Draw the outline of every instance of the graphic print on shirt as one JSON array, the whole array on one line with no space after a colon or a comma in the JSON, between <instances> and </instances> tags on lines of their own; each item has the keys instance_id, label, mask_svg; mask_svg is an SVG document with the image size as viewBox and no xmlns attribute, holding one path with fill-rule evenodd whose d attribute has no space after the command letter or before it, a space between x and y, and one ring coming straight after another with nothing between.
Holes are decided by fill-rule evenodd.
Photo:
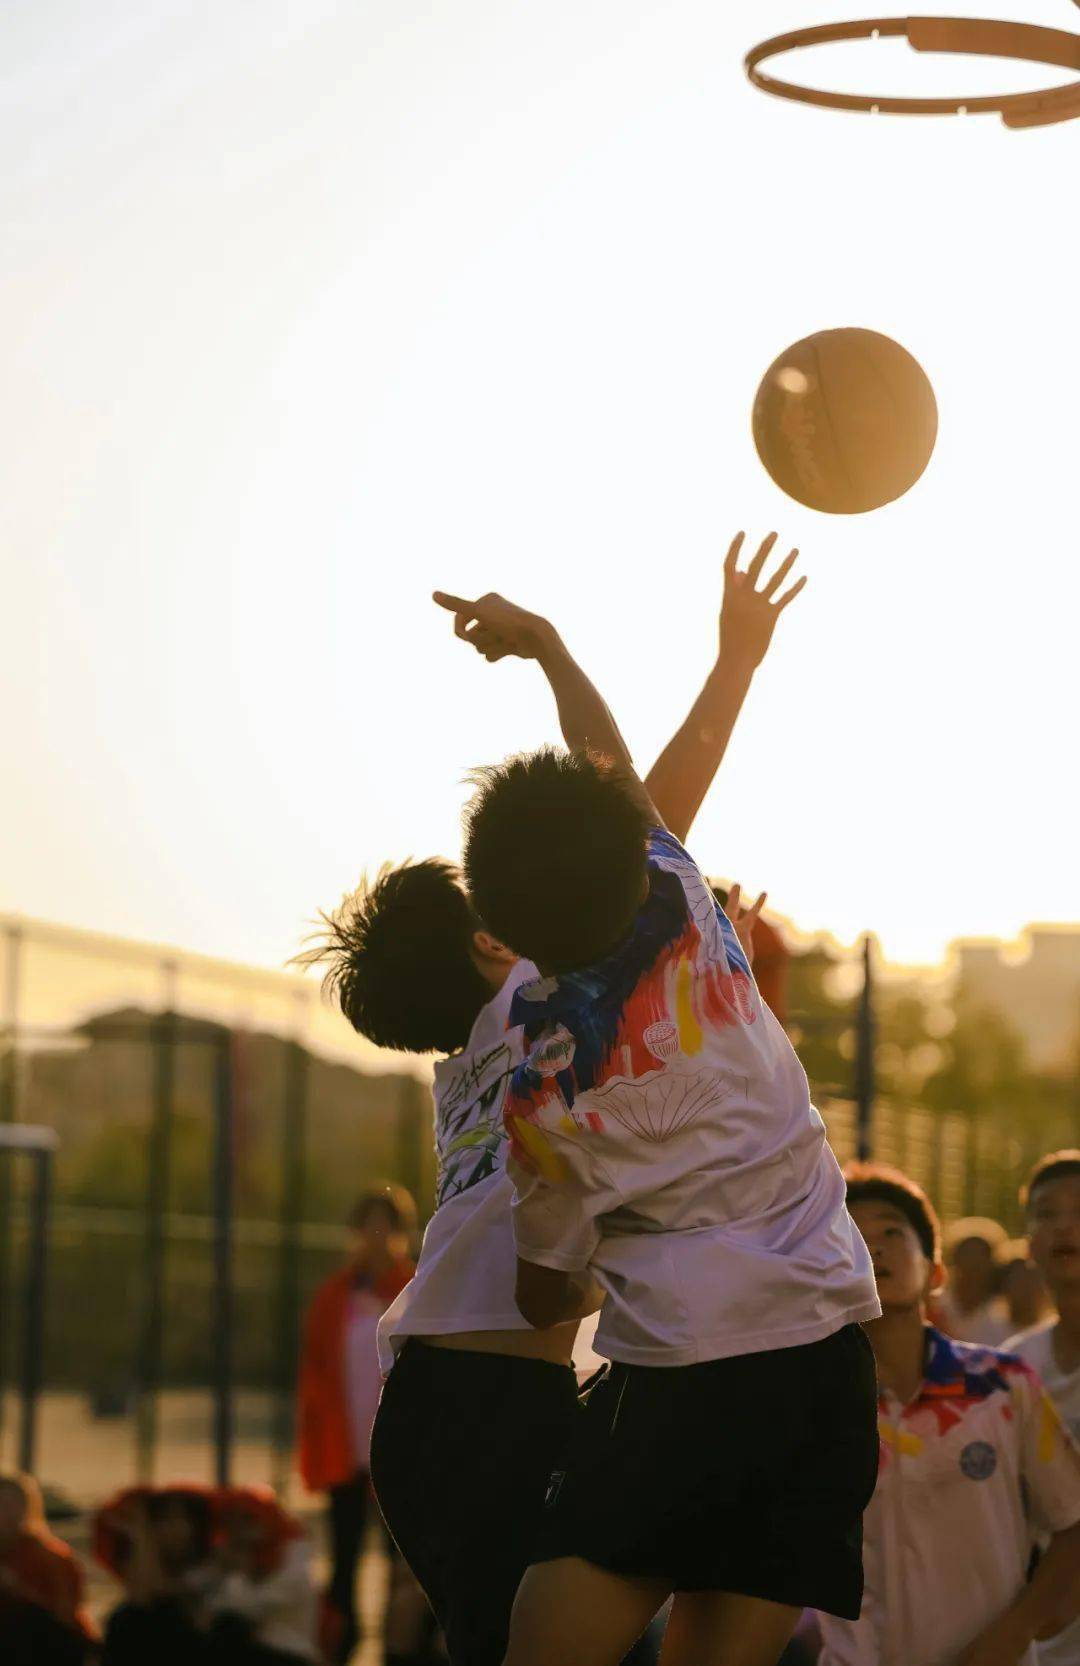
<instances>
[{"instance_id":1,"label":"graphic print on shirt","mask_svg":"<svg viewBox=\"0 0 1080 1666\"><path fill-rule=\"evenodd\" d=\"M697 1062L710 1036L729 1026L750 1025L758 1019L757 998L748 964L733 928L689 857L669 834L657 831L649 839L649 895L636 917L629 940L597 966L524 985L515 993L510 1022L524 1027L528 1056L514 1071L505 1111L515 1159L557 1181L559 1159L538 1124L544 1112L561 1134L600 1132L607 1117L632 1134L658 1143L673 1136L728 1097L737 1083L719 1076L714 1064ZM577 1100L588 1093L588 1110L578 1111Z\"/></svg>"},{"instance_id":2,"label":"graphic print on shirt","mask_svg":"<svg viewBox=\"0 0 1080 1666\"><path fill-rule=\"evenodd\" d=\"M502 1114L504 1095L513 1065L513 1050L507 1041L502 1040L473 1055L440 1099L435 1132L437 1162L436 1207L494 1174L500 1167L506 1132Z\"/></svg>"},{"instance_id":3,"label":"graphic print on shirt","mask_svg":"<svg viewBox=\"0 0 1080 1666\"><path fill-rule=\"evenodd\" d=\"M996 1350L955 1342L929 1326L927 1366L919 1395L903 1409L899 1421L890 1415L887 1395L879 1399L879 1428L883 1468L896 1456L920 1458L930 1449L956 1433L956 1444L976 1424L980 1435L955 1445L955 1464L968 1481L985 1481L996 1473L999 1456L995 1442L986 1438L987 1420L1012 1424L1025 1397L1034 1398L1038 1408L1038 1462L1051 1464L1062 1442L1069 1439L1052 1403L1032 1369L1020 1358Z\"/></svg>"}]
</instances>

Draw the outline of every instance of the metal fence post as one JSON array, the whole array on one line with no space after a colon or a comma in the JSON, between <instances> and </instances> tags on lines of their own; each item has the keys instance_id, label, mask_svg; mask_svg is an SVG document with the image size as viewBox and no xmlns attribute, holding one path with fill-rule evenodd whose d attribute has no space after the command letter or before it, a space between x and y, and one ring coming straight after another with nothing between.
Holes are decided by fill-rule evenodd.
<instances>
[{"instance_id":1,"label":"metal fence post","mask_svg":"<svg viewBox=\"0 0 1080 1666\"><path fill-rule=\"evenodd\" d=\"M222 1031L214 1041L214 1103L213 1200L214 1228L213 1329L214 1465L216 1485L228 1486L230 1479L233 1432L233 1371L234 1349L233 1251L234 1171L233 1083L230 1032Z\"/></svg>"},{"instance_id":2,"label":"metal fence post","mask_svg":"<svg viewBox=\"0 0 1080 1666\"><path fill-rule=\"evenodd\" d=\"M875 1090L875 1073L874 1060L875 1038L873 973L871 938L868 932L863 938L863 982L859 1000L856 1029L855 1092L857 1119L857 1154L861 1161L870 1160L873 1148L873 1121Z\"/></svg>"},{"instance_id":3,"label":"metal fence post","mask_svg":"<svg viewBox=\"0 0 1080 1666\"><path fill-rule=\"evenodd\" d=\"M179 1034L175 1000L176 964L163 963L164 1005L150 1031L153 1054L153 1116L147 1155L147 1173L144 1214L145 1272L137 1370L136 1440L136 1473L141 1483L152 1480L158 1428L158 1397L162 1372L164 1283L166 1270L166 1212L168 1204L171 1134L176 1076L176 1054Z\"/></svg>"},{"instance_id":4,"label":"metal fence post","mask_svg":"<svg viewBox=\"0 0 1080 1666\"><path fill-rule=\"evenodd\" d=\"M19 1452L19 1468L26 1473L34 1473L38 1402L44 1379L44 1329L46 1298L48 1229L51 1190L53 1145L45 1145L33 1151L34 1187L28 1249L28 1265L23 1334L22 1381L21 1385L22 1411Z\"/></svg>"},{"instance_id":5,"label":"metal fence post","mask_svg":"<svg viewBox=\"0 0 1080 1666\"><path fill-rule=\"evenodd\" d=\"M19 926L9 923L4 928L4 985L2 1015L0 1022L0 1125L17 1121L18 1070L19 976L23 937ZM14 1309L12 1225L13 1221L14 1179L9 1162L0 1163L0 1452L2 1448L6 1394L9 1373L8 1336L14 1327L8 1321L8 1311Z\"/></svg>"},{"instance_id":6,"label":"metal fence post","mask_svg":"<svg viewBox=\"0 0 1080 1666\"><path fill-rule=\"evenodd\" d=\"M282 1120L280 1209L278 1249L278 1297L276 1321L275 1397L273 1451L273 1485L280 1494L287 1488L293 1440L294 1415L293 1406L299 1346L301 1286L301 1234L306 1188L305 1145L309 1053L295 1036L287 1042Z\"/></svg>"}]
</instances>

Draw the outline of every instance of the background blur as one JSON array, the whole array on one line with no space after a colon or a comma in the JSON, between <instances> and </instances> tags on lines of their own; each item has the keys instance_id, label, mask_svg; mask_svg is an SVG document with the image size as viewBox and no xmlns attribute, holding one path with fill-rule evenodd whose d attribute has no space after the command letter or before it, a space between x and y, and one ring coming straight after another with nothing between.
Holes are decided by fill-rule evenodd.
<instances>
[{"instance_id":1,"label":"background blur","mask_svg":"<svg viewBox=\"0 0 1080 1666\"><path fill-rule=\"evenodd\" d=\"M0 1120L55 1134L48 1240L33 1242L33 1159L0 1155L0 1459L22 1450L18 1396L44 1387L34 1430L36 1471L82 1505L137 1474L290 1481L294 1363L302 1303L339 1257L347 1205L373 1179L399 1178L430 1208L432 1182L426 1077L362 1045L286 967L316 915L382 860L458 850L463 775L471 765L554 737L554 713L530 666L488 667L462 652L429 592L499 589L551 615L599 682L645 768L684 714L714 656L722 552L736 527L800 544L811 584L787 618L690 845L705 869L769 894L792 951L789 1024L842 1159L855 1149L859 1103L877 1155L907 1166L949 1216L988 1213L1017 1230L1016 1185L1040 1151L1080 1141L1080 925L1075 835L1076 401L1075 261L1060 129L1010 135L994 120L859 120L770 101L745 83L740 57L757 38L833 14L802 1L588 0L531 6L500 0L229 0L207 9L161 0L14 0L0 22L0 211L6 231L2 291L0 712L5 718L0 944ZM830 521L780 497L754 456L748 417L759 376L785 344L816 329L857 324L891 333L922 361L940 400L940 444L926 477L906 499L870 517ZM886 92L1019 90L1055 80L1044 67L927 61L885 41L802 57L796 73L817 84ZM1065 0L1025 0L1024 19L1070 28ZM45 1275L44 1333L34 1330L34 1277Z\"/></svg>"}]
</instances>

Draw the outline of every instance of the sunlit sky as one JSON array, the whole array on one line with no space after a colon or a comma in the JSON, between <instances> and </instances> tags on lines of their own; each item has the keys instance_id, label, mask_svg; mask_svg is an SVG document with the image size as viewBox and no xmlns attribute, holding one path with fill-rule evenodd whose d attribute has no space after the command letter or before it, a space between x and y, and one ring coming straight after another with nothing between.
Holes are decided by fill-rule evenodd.
<instances>
[{"instance_id":1,"label":"sunlit sky","mask_svg":"<svg viewBox=\"0 0 1080 1666\"><path fill-rule=\"evenodd\" d=\"M0 211L5 229L2 304L4 850L0 907L280 967L310 920L383 858L457 852L468 768L556 736L552 705L531 665L487 666L457 643L429 592L498 589L551 616L604 690L644 770L686 710L714 655L723 548L737 527L799 543L811 584L786 617L690 847L705 867L761 888L804 929L875 930L892 959L933 962L958 934L1015 935L1028 921L1080 919L1076 835L1078 326L1074 196L1079 126L1010 134L992 117L919 122L821 113L766 98L743 80L741 54L761 36L834 16L831 4L678 0L375 0L329 3L13 0L0 23ZM838 324L884 330L918 356L936 385L942 428L931 470L904 501L872 516L833 520L786 500L756 462L748 416L759 375L790 340ZM1054 69L918 59L901 43L799 55L806 78L854 89L974 92L1054 83ZM1080 28L1066 0L1012 0L1027 21Z\"/></svg>"}]
</instances>

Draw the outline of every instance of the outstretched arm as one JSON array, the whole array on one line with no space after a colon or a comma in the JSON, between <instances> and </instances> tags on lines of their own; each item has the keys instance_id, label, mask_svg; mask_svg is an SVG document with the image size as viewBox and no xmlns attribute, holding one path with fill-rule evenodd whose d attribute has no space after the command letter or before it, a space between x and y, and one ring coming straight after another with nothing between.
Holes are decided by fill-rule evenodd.
<instances>
[{"instance_id":1,"label":"outstretched arm","mask_svg":"<svg viewBox=\"0 0 1080 1666\"><path fill-rule=\"evenodd\" d=\"M724 565L724 585L718 658L690 712L645 779L645 788L662 815L665 825L684 843L722 761L755 672L768 651L777 619L806 583L805 576L778 595L799 553L793 549L761 589L756 587L778 536L772 532L764 541L745 572L738 571L738 558L745 538L741 531L731 543Z\"/></svg>"},{"instance_id":2,"label":"outstretched arm","mask_svg":"<svg viewBox=\"0 0 1080 1666\"><path fill-rule=\"evenodd\" d=\"M631 776L637 776L630 753L607 704L567 649L550 622L519 607L493 592L474 601L436 591L433 598L438 605L455 614L455 635L472 646L490 663L512 656L535 660L543 671L555 697L563 737L570 749L588 749L609 757ZM650 814L660 824L654 805L649 805Z\"/></svg>"}]
</instances>

